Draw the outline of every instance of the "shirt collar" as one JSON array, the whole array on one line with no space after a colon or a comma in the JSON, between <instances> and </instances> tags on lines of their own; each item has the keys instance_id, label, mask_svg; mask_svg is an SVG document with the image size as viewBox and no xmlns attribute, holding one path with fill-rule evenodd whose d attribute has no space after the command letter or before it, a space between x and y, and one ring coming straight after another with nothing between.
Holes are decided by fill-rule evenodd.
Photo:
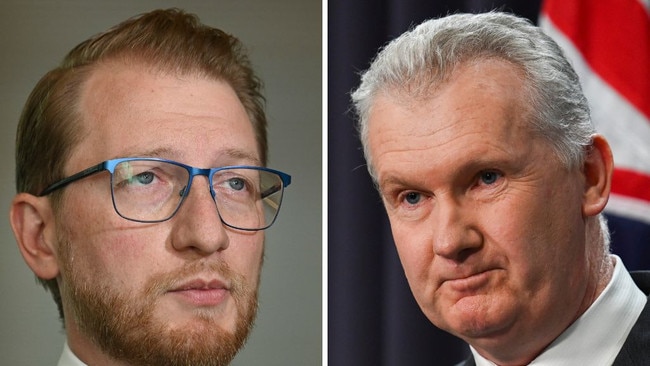
<instances>
[{"instance_id":1,"label":"shirt collar","mask_svg":"<svg viewBox=\"0 0 650 366\"><path fill-rule=\"evenodd\" d=\"M75 354L71 350L68 345L67 340L64 344L63 350L59 360L57 366L88 366L77 358Z\"/></svg>"},{"instance_id":2,"label":"shirt collar","mask_svg":"<svg viewBox=\"0 0 650 366\"><path fill-rule=\"evenodd\" d=\"M614 272L612 278L604 290L592 305L541 354L528 365L533 366L547 366L565 364L570 360L572 364L594 365L599 364L611 364L619 353L629 333L645 306L647 299L643 293L635 284L620 258L616 255L612 255L615 260ZM470 347L477 366L495 366L494 363L482 357L474 348Z\"/></svg>"}]
</instances>

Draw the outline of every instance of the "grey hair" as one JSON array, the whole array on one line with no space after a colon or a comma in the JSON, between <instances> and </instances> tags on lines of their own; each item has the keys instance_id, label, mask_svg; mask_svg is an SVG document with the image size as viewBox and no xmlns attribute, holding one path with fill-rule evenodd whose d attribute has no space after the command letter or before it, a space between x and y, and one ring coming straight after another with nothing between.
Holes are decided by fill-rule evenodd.
<instances>
[{"instance_id":1,"label":"grey hair","mask_svg":"<svg viewBox=\"0 0 650 366\"><path fill-rule=\"evenodd\" d=\"M382 93L391 93L417 100L424 99L448 80L459 65L483 59L501 59L521 70L526 88L523 98L529 109L529 121L534 130L550 143L559 160L568 168L580 166L584 160L586 146L590 146L595 129L591 121L589 108L577 75L562 51L554 41L526 19L499 12L491 12L480 14L457 14L426 21L387 44L378 54L367 71L362 74L360 86L351 94L359 122L358 127L369 172L375 181L376 177L368 145L368 117L375 98Z\"/></svg>"},{"instance_id":2,"label":"grey hair","mask_svg":"<svg viewBox=\"0 0 650 366\"><path fill-rule=\"evenodd\" d=\"M508 62L521 71L524 78L525 89L522 97L527 104L529 112L528 119L534 132L548 141L559 161L570 170L582 165L596 131L590 117L590 112L577 75L561 48L548 36L526 19L499 12L490 12L479 14L457 14L426 21L387 44L378 54L367 71L362 74L360 86L352 93L352 99L359 121L358 127L369 172L375 182L377 178L373 166L368 144L368 118L375 98L382 93L401 97L398 101L415 102L430 98L431 94L451 79L455 70L462 64L489 59L499 59ZM605 254L609 252L610 236L605 217L599 213L600 241Z\"/></svg>"}]
</instances>

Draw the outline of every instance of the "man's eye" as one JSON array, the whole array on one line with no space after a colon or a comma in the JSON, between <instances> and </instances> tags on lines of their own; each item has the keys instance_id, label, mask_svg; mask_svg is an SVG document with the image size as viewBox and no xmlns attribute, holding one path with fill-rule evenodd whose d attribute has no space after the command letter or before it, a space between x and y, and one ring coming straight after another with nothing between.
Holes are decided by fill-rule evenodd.
<instances>
[{"instance_id":1,"label":"man's eye","mask_svg":"<svg viewBox=\"0 0 650 366\"><path fill-rule=\"evenodd\" d=\"M153 181L154 177L154 174L150 172L145 172L132 177L132 181L139 183L144 185L149 184Z\"/></svg>"},{"instance_id":2,"label":"man's eye","mask_svg":"<svg viewBox=\"0 0 650 366\"><path fill-rule=\"evenodd\" d=\"M119 185L124 186L144 186L149 185L153 182L156 177L154 173L148 171L141 173L128 177L127 177L120 182Z\"/></svg>"},{"instance_id":3,"label":"man's eye","mask_svg":"<svg viewBox=\"0 0 650 366\"><path fill-rule=\"evenodd\" d=\"M409 193L405 194L404 199L408 204L413 205L414 205L420 202L421 200L421 194L416 192L407 192Z\"/></svg>"},{"instance_id":4,"label":"man's eye","mask_svg":"<svg viewBox=\"0 0 650 366\"><path fill-rule=\"evenodd\" d=\"M481 183L488 185L494 184L501 176L501 174L497 172L493 171L485 171L480 174L480 179Z\"/></svg>"},{"instance_id":5,"label":"man's eye","mask_svg":"<svg viewBox=\"0 0 650 366\"><path fill-rule=\"evenodd\" d=\"M239 191L243 190L245 187L245 183L243 179L239 178L232 178L228 180L228 184L230 188L234 190Z\"/></svg>"}]
</instances>

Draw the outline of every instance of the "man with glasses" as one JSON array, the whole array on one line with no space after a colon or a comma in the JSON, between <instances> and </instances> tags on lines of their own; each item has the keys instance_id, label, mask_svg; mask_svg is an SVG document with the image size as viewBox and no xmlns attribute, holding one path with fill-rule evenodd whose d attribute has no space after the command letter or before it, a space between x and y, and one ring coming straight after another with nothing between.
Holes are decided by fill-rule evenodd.
<instances>
[{"instance_id":1,"label":"man with glasses","mask_svg":"<svg viewBox=\"0 0 650 366\"><path fill-rule=\"evenodd\" d=\"M244 343L255 319L265 229L272 225L280 208L284 188L290 184L290 175L265 167L267 158L266 122L260 85L238 40L222 31L202 25L196 17L177 10L151 12L129 20L76 46L58 67L43 76L27 101L18 127L16 152L17 194L11 205L10 221L22 255L39 280L53 294L68 337L59 365L99 364L152 365L227 365Z\"/></svg>"}]
</instances>

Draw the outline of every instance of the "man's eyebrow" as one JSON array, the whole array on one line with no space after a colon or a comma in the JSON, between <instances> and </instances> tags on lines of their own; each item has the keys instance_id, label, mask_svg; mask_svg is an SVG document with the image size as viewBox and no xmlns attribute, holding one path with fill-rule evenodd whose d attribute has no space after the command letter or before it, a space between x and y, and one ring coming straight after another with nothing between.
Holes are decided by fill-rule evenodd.
<instances>
[{"instance_id":1,"label":"man's eyebrow","mask_svg":"<svg viewBox=\"0 0 650 366\"><path fill-rule=\"evenodd\" d=\"M412 186L412 184L406 180L398 176L392 174L384 177L377 181L377 187L381 194L385 191L381 188L400 186L400 187L407 186Z\"/></svg>"},{"instance_id":2,"label":"man's eyebrow","mask_svg":"<svg viewBox=\"0 0 650 366\"><path fill-rule=\"evenodd\" d=\"M502 169L513 170L518 166L517 161L505 156L481 156L457 164L452 171L448 173L447 179L453 181L468 175L474 174L481 170L488 169ZM429 174L437 174L432 170L428 170L424 176L411 176L405 177L392 173L386 175L377 180L377 186L380 192L383 192L382 187L408 187L416 189L426 184L426 176Z\"/></svg>"},{"instance_id":3,"label":"man's eyebrow","mask_svg":"<svg viewBox=\"0 0 650 366\"><path fill-rule=\"evenodd\" d=\"M219 153L235 160L242 160L246 161L255 165L261 165L260 158L256 155L244 150L234 148L230 148L223 151L223 152Z\"/></svg>"},{"instance_id":4,"label":"man's eyebrow","mask_svg":"<svg viewBox=\"0 0 650 366\"><path fill-rule=\"evenodd\" d=\"M217 153L214 158L215 162L222 160L225 158L229 160L238 161L242 161L247 164L256 165L261 165L261 162L259 158L256 154L237 148L229 148ZM150 150L138 151L133 151L118 157L152 157L161 158L182 159L184 155L183 151L169 147L162 147Z\"/></svg>"},{"instance_id":5,"label":"man's eyebrow","mask_svg":"<svg viewBox=\"0 0 650 366\"><path fill-rule=\"evenodd\" d=\"M129 157L162 157L167 156L174 155L175 150L167 147L157 148L152 150L136 151L129 151L126 153L114 158Z\"/></svg>"}]
</instances>

